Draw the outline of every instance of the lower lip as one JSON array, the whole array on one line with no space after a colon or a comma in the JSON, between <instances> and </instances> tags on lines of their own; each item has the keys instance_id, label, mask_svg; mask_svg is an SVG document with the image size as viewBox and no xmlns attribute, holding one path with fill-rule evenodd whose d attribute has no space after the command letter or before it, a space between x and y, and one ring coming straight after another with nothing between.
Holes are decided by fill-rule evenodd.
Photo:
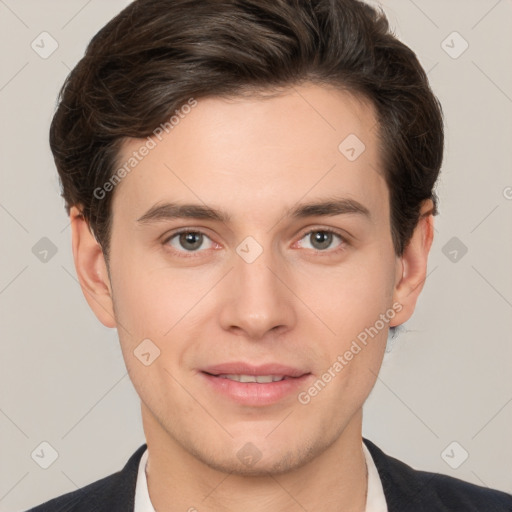
<instances>
[{"instance_id":1,"label":"lower lip","mask_svg":"<svg viewBox=\"0 0 512 512\"><path fill-rule=\"evenodd\" d=\"M297 394L305 385L311 374L306 374L300 377L285 379L279 381L268 383L243 383L233 380L214 376L200 371L200 375L204 378L214 391L228 397L234 401L240 404L252 406L261 406L273 404L293 393Z\"/></svg>"}]
</instances>

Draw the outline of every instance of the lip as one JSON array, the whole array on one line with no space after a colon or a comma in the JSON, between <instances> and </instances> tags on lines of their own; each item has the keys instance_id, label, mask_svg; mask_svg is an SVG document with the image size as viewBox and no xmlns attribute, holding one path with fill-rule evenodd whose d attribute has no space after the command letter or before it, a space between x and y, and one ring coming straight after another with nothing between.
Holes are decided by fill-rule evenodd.
<instances>
[{"instance_id":1,"label":"lip","mask_svg":"<svg viewBox=\"0 0 512 512\"><path fill-rule=\"evenodd\" d=\"M311 373L300 369L273 363L256 366L241 362L233 362L208 367L200 370L198 374L215 394L224 396L238 404L250 406L261 406L270 405L279 401L293 393L297 394L300 388L305 386L306 382L312 377ZM262 375L281 375L286 376L284 380L268 383L243 383L218 376L225 374Z\"/></svg>"},{"instance_id":2,"label":"lip","mask_svg":"<svg viewBox=\"0 0 512 512\"><path fill-rule=\"evenodd\" d=\"M287 377L299 377L310 372L296 368L275 363L271 363L259 365L253 365L242 362L230 362L202 368L201 371L214 375L227 374L261 375L283 375Z\"/></svg>"}]
</instances>

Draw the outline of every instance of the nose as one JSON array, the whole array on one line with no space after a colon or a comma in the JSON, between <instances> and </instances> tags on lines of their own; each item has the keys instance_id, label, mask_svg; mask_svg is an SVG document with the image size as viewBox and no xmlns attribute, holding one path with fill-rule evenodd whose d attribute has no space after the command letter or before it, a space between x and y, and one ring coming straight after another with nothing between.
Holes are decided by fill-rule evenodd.
<instances>
[{"instance_id":1,"label":"nose","mask_svg":"<svg viewBox=\"0 0 512 512\"><path fill-rule=\"evenodd\" d=\"M223 289L224 297L220 318L222 328L235 333L245 335L248 339L261 340L268 332L281 333L292 328L297 318L294 303L293 284L285 262L278 262L277 256L272 255L271 250L264 250L255 261L249 262L234 253L234 268L230 273Z\"/></svg>"}]
</instances>

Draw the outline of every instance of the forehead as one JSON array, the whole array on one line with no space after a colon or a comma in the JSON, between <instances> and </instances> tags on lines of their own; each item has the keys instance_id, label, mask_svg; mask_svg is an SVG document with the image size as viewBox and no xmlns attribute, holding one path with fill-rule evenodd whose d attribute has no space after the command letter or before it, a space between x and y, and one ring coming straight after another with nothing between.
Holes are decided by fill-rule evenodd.
<instances>
[{"instance_id":1,"label":"forehead","mask_svg":"<svg viewBox=\"0 0 512 512\"><path fill-rule=\"evenodd\" d=\"M113 210L127 213L128 206L133 212L132 217L142 214L144 209L159 201L174 200L229 207L235 210L251 211L256 215L270 214L269 207L295 203L307 195L311 198L336 193L362 202L385 203L376 207L386 207L388 196L381 167L377 124L373 105L359 97L338 89L310 84L290 88L278 95L228 98L211 97L197 100L197 104L174 118L174 125L158 137L151 137L155 144L115 189ZM132 139L125 143L120 153L118 165L122 165L146 143L147 139Z\"/></svg>"}]
</instances>

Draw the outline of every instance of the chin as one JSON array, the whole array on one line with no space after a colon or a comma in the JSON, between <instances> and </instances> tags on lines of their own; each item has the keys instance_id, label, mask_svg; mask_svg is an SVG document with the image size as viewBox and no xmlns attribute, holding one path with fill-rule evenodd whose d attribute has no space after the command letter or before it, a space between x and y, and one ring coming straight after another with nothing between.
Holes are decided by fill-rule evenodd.
<instances>
[{"instance_id":1,"label":"chin","mask_svg":"<svg viewBox=\"0 0 512 512\"><path fill-rule=\"evenodd\" d=\"M294 445L286 446L283 441L271 442L263 436L246 435L245 437L234 442L232 446L218 446L214 450L206 448L203 452L196 443L191 451L193 456L209 467L217 471L243 476L265 476L281 474L296 470L307 464L326 449L329 444L323 437L315 442L310 440L306 442L298 440Z\"/></svg>"}]
</instances>

